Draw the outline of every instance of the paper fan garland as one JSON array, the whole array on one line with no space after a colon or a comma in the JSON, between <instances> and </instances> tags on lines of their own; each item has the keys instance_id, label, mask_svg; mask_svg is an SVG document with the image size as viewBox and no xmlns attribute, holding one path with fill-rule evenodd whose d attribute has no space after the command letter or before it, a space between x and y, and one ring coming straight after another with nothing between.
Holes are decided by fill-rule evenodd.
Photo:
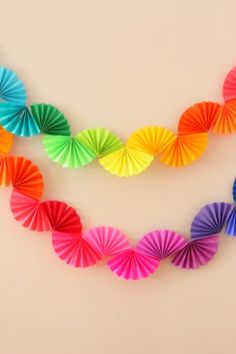
<instances>
[{"instance_id":1,"label":"paper fan garland","mask_svg":"<svg viewBox=\"0 0 236 354\"><path fill-rule=\"evenodd\" d=\"M227 75L224 82L223 87L223 96L225 101L227 102L232 100L236 100L236 67L234 67Z\"/></svg>"},{"instance_id":2,"label":"paper fan garland","mask_svg":"<svg viewBox=\"0 0 236 354\"><path fill-rule=\"evenodd\" d=\"M30 106L30 107L32 114L33 117L36 122L38 127L39 127L41 133L53 135L70 136L70 127L67 120L62 112L61 112L55 107L49 104L34 104Z\"/></svg>"},{"instance_id":3,"label":"paper fan garland","mask_svg":"<svg viewBox=\"0 0 236 354\"><path fill-rule=\"evenodd\" d=\"M151 232L142 237L137 246L137 250L145 254L150 256L155 257L160 260L161 260L173 254L177 251L181 249L185 246L187 241L182 236L178 234L174 231L168 230L157 230L152 232Z\"/></svg>"},{"instance_id":4,"label":"paper fan garland","mask_svg":"<svg viewBox=\"0 0 236 354\"><path fill-rule=\"evenodd\" d=\"M26 101L26 91L24 86L22 82L17 76L17 74L13 71L9 69L4 67L0 67L0 99L4 101L6 101L14 105L25 105Z\"/></svg>"},{"instance_id":5,"label":"paper fan garland","mask_svg":"<svg viewBox=\"0 0 236 354\"><path fill-rule=\"evenodd\" d=\"M118 276L123 278L127 280L139 280L147 277L155 272L160 263L158 259L150 256L145 255L136 250L131 249L117 255L112 258L108 261L108 265L112 272L116 273Z\"/></svg>"},{"instance_id":6,"label":"paper fan garland","mask_svg":"<svg viewBox=\"0 0 236 354\"><path fill-rule=\"evenodd\" d=\"M91 244L98 254L102 256L112 256L123 252L131 248L130 244L127 238L121 231L111 227L100 226L102 227L97 227L87 230L83 235L86 240Z\"/></svg>"},{"instance_id":7,"label":"paper fan garland","mask_svg":"<svg viewBox=\"0 0 236 354\"><path fill-rule=\"evenodd\" d=\"M185 246L181 250L177 251L173 258L171 263L178 267L188 269L194 269L206 264L214 257L217 251L219 243L219 239L218 235L212 235L212 236L196 240L189 240Z\"/></svg>"},{"instance_id":8,"label":"paper fan garland","mask_svg":"<svg viewBox=\"0 0 236 354\"><path fill-rule=\"evenodd\" d=\"M79 139L77 137L63 136L45 135L43 138L43 142L44 148L53 161L57 162L64 167L70 167L74 168L81 167L87 164L93 160L96 155L90 150L80 143Z\"/></svg>"}]
</instances>

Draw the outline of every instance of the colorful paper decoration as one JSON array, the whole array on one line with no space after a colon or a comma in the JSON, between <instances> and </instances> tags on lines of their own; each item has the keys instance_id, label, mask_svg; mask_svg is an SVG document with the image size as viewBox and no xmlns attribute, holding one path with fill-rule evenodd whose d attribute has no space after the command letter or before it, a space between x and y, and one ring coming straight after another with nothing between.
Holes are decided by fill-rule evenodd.
<instances>
[{"instance_id":1,"label":"colorful paper decoration","mask_svg":"<svg viewBox=\"0 0 236 354\"><path fill-rule=\"evenodd\" d=\"M104 257L108 258L108 267L117 275L127 280L138 280L147 277L155 272L165 258L170 258L173 265L185 269L194 269L206 264L214 257L219 245L219 233L223 231L229 236L236 236L236 205L225 202L216 202L204 206L194 218L191 227L191 238L187 239L173 230L155 230L146 234L140 239L135 247L131 246L126 235L119 230L108 226L100 226L83 231L79 213L62 201L41 201L44 186L42 175L37 166L23 157L7 156L13 141L12 133L21 136L31 136L40 132L46 134L43 139L45 149L51 158L66 167L79 167L85 165L97 157L99 161L108 171L119 176L129 176L140 173L149 166L155 156L160 154L163 163L173 166L185 166L199 157L206 147L209 129L220 134L233 133L236 129L236 67L229 73L224 84L224 92L225 104L206 102L195 104L184 112L179 122L177 136L167 129L158 127L147 127L137 130L128 140L126 145L111 131L103 128L87 129L71 138L69 125L63 114L56 108L51 105L35 104L28 108L25 104L26 97L23 85L14 72L5 68L0 68L0 98L6 102L0 103L0 122L4 126L0 128L0 186L13 186L10 202L11 210L16 220L25 227L38 232L49 231L52 235L52 246L57 256L64 262L74 267L86 267L94 265ZM234 204L236 200L236 179L233 185Z\"/></svg>"}]
</instances>

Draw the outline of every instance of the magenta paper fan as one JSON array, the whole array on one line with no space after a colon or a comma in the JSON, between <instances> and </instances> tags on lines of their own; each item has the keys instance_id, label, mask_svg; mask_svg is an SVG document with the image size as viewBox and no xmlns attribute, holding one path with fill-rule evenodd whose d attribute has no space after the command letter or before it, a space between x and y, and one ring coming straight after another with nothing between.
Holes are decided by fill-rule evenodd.
<instances>
[{"instance_id":1,"label":"magenta paper fan","mask_svg":"<svg viewBox=\"0 0 236 354\"><path fill-rule=\"evenodd\" d=\"M203 207L197 215L195 216L191 225L191 239L197 239L202 238L219 233L221 231L228 220L234 208L232 204L221 202L214 202L216 203L209 204Z\"/></svg>"},{"instance_id":2,"label":"magenta paper fan","mask_svg":"<svg viewBox=\"0 0 236 354\"><path fill-rule=\"evenodd\" d=\"M160 260L169 256L184 247L187 242L182 235L180 235L173 231L164 229L162 230L157 230L149 233L142 237L137 246L137 250L138 250L145 254L150 256L155 257Z\"/></svg>"},{"instance_id":3,"label":"magenta paper fan","mask_svg":"<svg viewBox=\"0 0 236 354\"><path fill-rule=\"evenodd\" d=\"M50 230L50 224L45 214L43 209L42 209L40 201L34 199L21 193L14 189L11 196L10 203L11 210L16 220L18 220L25 227L29 228L30 230L41 231L46 231Z\"/></svg>"},{"instance_id":4,"label":"magenta paper fan","mask_svg":"<svg viewBox=\"0 0 236 354\"><path fill-rule=\"evenodd\" d=\"M79 234L75 234L63 233L54 231L52 234L52 242L55 253L66 263L71 265L75 267L87 267L93 265L99 261L102 258L85 239Z\"/></svg>"},{"instance_id":5,"label":"magenta paper fan","mask_svg":"<svg viewBox=\"0 0 236 354\"><path fill-rule=\"evenodd\" d=\"M223 96L225 101L227 102L236 99L236 67L234 67L227 75L224 82L223 87Z\"/></svg>"},{"instance_id":6,"label":"magenta paper fan","mask_svg":"<svg viewBox=\"0 0 236 354\"><path fill-rule=\"evenodd\" d=\"M206 264L213 258L217 251L219 243L219 235L213 235L206 238L195 240L189 240L185 246L173 256L172 262L175 266L187 269L194 269Z\"/></svg>"},{"instance_id":7,"label":"magenta paper fan","mask_svg":"<svg viewBox=\"0 0 236 354\"><path fill-rule=\"evenodd\" d=\"M131 248L131 247L127 238L120 230L110 227L100 226L102 227L95 227L88 230L83 235L85 239L89 241L89 242L100 255L111 256L115 255L124 251Z\"/></svg>"},{"instance_id":8,"label":"magenta paper fan","mask_svg":"<svg viewBox=\"0 0 236 354\"><path fill-rule=\"evenodd\" d=\"M150 275L156 270L160 263L159 259L144 254L134 249L130 249L113 257L113 258L108 261L108 265L112 272L116 273L118 276L123 278L127 280L137 280L148 277Z\"/></svg>"}]
</instances>

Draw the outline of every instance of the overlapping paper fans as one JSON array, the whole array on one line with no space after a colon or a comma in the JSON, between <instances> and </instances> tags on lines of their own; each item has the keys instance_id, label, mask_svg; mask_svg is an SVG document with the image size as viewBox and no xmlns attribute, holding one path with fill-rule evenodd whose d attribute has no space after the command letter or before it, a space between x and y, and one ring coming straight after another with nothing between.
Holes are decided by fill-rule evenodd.
<instances>
[{"instance_id":1,"label":"overlapping paper fans","mask_svg":"<svg viewBox=\"0 0 236 354\"><path fill-rule=\"evenodd\" d=\"M223 88L224 104L220 104L212 102L203 102L195 104L186 110L180 117L177 134L165 128L155 126L138 129L128 139L126 144L116 135L108 129L103 128L85 129L72 137L68 122L63 113L50 104L33 104L28 107L26 103L26 90L14 71L0 66L0 96L3 101L0 105L0 123L7 131L19 136L26 137L41 133L43 134L43 143L45 151L51 159L65 167L77 168L86 165L97 158L100 164L109 172L114 175L127 177L140 174L151 164L155 156L159 156L161 162L166 165L179 167L188 165L200 157L206 148L208 140L208 132L219 134L227 134L236 132L236 68L229 72L225 80Z\"/></svg>"}]
</instances>

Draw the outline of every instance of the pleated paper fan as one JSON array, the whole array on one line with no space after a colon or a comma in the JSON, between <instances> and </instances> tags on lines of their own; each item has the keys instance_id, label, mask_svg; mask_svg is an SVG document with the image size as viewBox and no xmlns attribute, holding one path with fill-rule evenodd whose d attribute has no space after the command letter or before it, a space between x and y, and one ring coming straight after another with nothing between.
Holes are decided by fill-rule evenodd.
<instances>
[{"instance_id":1,"label":"pleated paper fan","mask_svg":"<svg viewBox=\"0 0 236 354\"><path fill-rule=\"evenodd\" d=\"M191 225L191 239L197 239L206 237L210 235L213 235L220 232L223 228L228 220L233 210L234 206L228 203L220 202L214 202L216 203L209 204L203 207L197 215L195 216Z\"/></svg>"},{"instance_id":2,"label":"pleated paper fan","mask_svg":"<svg viewBox=\"0 0 236 354\"><path fill-rule=\"evenodd\" d=\"M221 134L223 135L230 134L236 132L236 100L235 100L224 103L221 107L220 107L216 115L216 118L213 125L213 132L217 134Z\"/></svg>"},{"instance_id":3,"label":"pleated paper fan","mask_svg":"<svg viewBox=\"0 0 236 354\"><path fill-rule=\"evenodd\" d=\"M71 265L75 267L86 267L91 266L98 262L101 258L101 257L86 240L82 238L81 234L71 234L67 233L53 232L52 235L52 242L55 253L66 263Z\"/></svg>"},{"instance_id":4,"label":"pleated paper fan","mask_svg":"<svg viewBox=\"0 0 236 354\"><path fill-rule=\"evenodd\" d=\"M108 129L102 128L97 128L93 129L87 129L82 131L77 134L77 136L80 142L90 150L98 157L100 158L120 149L124 145L120 138Z\"/></svg>"},{"instance_id":5,"label":"pleated paper fan","mask_svg":"<svg viewBox=\"0 0 236 354\"><path fill-rule=\"evenodd\" d=\"M147 168L151 163L153 159L153 156L127 147L125 147L108 155L100 159L99 158L99 162L104 168L106 170L112 174L121 177L126 177L139 174Z\"/></svg>"},{"instance_id":6,"label":"pleated paper fan","mask_svg":"<svg viewBox=\"0 0 236 354\"><path fill-rule=\"evenodd\" d=\"M42 231L50 231L50 224L47 217L42 209L40 201L37 200L18 192L17 190L13 190L11 197L10 204L11 210L16 220L18 220L23 226L35 231L41 232Z\"/></svg>"},{"instance_id":7,"label":"pleated paper fan","mask_svg":"<svg viewBox=\"0 0 236 354\"><path fill-rule=\"evenodd\" d=\"M154 127L146 127L138 130L133 133L130 137L127 142L127 147L132 148L147 154L154 156L162 152L175 138L175 134L166 128L158 127L152 126Z\"/></svg>"},{"instance_id":8,"label":"pleated paper fan","mask_svg":"<svg viewBox=\"0 0 236 354\"><path fill-rule=\"evenodd\" d=\"M44 186L43 182L43 178L38 168L29 160L27 160L22 157L7 157L6 160L7 173L8 173L12 185L17 191L35 199L39 199L42 195Z\"/></svg>"},{"instance_id":9,"label":"pleated paper fan","mask_svg":"<svg viewBox=\"0 0 236 354\"><path fill-rule=\"evenodd\" d=\"M84 232L84 238L91 244L98 254L106 256L112 256L125 251L131 248L131 247L127 238L120 230L110 227L100 226L102 227L95 227L88 230Z\"/></svg>"},{"instance_id":10,"label":"pleated paper fan","mask_svg":"<svg viewBox=\"0 0 236 354\"><path fill-rule=\"evenodd\" d=\"M236 179L234 180L233 189L233 197L235 204L236 202Z\"/></svg>"},{"instance_id":11,"label":"pleated paper fan","mask_svg":"<svg viewBox=\"0 0 236 354\"><path fill-rule=\"evenodd\" d=\"M226 226L225 233L230 236L236 236L236 207L234 207L227 221L226 222Z\"/></svg>"},{"instance_id":12,"label":"pleated paper fan","mask_svg":"<svg viewBox=\"0 0 236 354\"><path fill-rule=\"evenodd\" d=\"M34 118L39 128L41 133L52 135L69 136L70 136L70 127L67 120L62 112L60 112L57 108L50 104L45 104L41 103L43 104L34 104L30 106L33 118Z\"/></svg>"},{"instance_id":13,"label":"pleated paper fan","mask_svg":"<svg viewBox=\"0 0 236 354\"><path fill-rule=\"evenodd\" d=\"M198 134L184 135L180 135L175 138L175 140L170 143L162 154L160 161L165 164L171 166L175 167L179 167L188 165L200 157L206 148L208 141L208 133L196 133Z\"/></svg>"},{"instance_id":14,"label":"pleated paper fan","mask_svg":"<svg viewBox=\"0 0 236 354\"><path fill-rule=\"evenodd\" d=\"M0 157L1 155L5 156L10 150L12 146L13 140L13 135L5 130L5 129L0 126Z\"/></svg>"},{"instance_id":15,"label":"pleated paper fan","mask_svg":"<svg viewBox=\"0 0 236 354\"><path fill-rule=\"evenodd\" d=\"M219 235L212 235L212 236L205 238L197 240L191 240L186 244L184 248L177 252L174 256L171 263L178 267L186 269L195 269L199 267L208 263L215 255L217 251L219 243Z\"/></svg>"},{"instance_id":16,"label":"pleated paper fan","mask_svg":"<svg viewBox=\"0 0 236 354\"><path fill-rule=\"evenodd\" d=\"M24 86L22 82L18 77L16 73L9 69L5 67L0 67L0 99L4 101L6 101L14 105L25 105L26 101L26 91Z\"/></svg>"},{"instance_id":17,"label":"pleated paper fan","mask_svg":"<svg viewBox=\"0 0 236 354\"><path fill-rule=\"evenodd\" d=\"M157 230L149 233L142 237L140 241L138 242L137 249L144 254L154 257L160 260L165 258L173 254L178 250L184 247L187 242L183 237L183 236L178 234L174 231L168 230L162 229L164 230Z\"/></svg>"},{"instance_id":18,"label":"pleated paper fan","mask_svg":"<svg viewBox=\"0 0 236 354\"><path fill-rule=\"evenodd\" d=\"M113 258L108 261L108 265L112 272L119 276L127 280L137 280L148 277L150 275L155 272L160 263L158 259L144 254L134 249L131 249L124 252L114 256Z\"/></svg>"},{"instance_id":19,"label":"pleated paper fan","mask_svg":"<svg viewBox=\"0 0 236 354\"><path fill-rule=\"evenodd\" d=\"M225 101L227 102L236 99L236 67L234 67L227 75L224 82L223 87L223 96Z\"/></svg>"},{"instance_id":20,"label":"pleated paper fan","mask_svg":"<svg viewBox=\"0 0 236 354\"><path fill-rule=\"evenodd\" d=\"M211 129L216 118L216 115L220 107L219 103L209 102L202 102L193 105L186 110L182 115L179 121L178 128L178 134L191 134L207 132Z\"/></svg>"},{"instance_id":21,"label":"pleated paper fan","mask_svg":"<svg viewBox=\"0 0 236 354\"><path fill-rule=\"evenodd\" d=\"M43 142L44 148L49 157L54 161L60 164L64 167L69 167L76 168L81 167L89 163L95 159L96 155L90 150L82 144L80 142L76 137L65 136L61 136L45 135L43 138Z\"/></svg>"},{"instance_id":22,"label":"pleated paper fan","mask_svg":"<svg viewBox=\"0 0 236 354\"><path fill-rule=\"evenodd\" d=\"M82 230L82 226L80 218L75 209L69 206L65 203L60 201L46 201L41 203L41 207L49 222L51 230L65 233L76 234L81 234Z\"/></svg>"},{"instance_id":23,"label":"pleated paper fan","mask_svg":"<svg viewBox=\"0 0 236 354\"><path fill-rule=\"evenodd\" d=\"M8 131L18 136L22 136L27 137L35 135L40 133L39 127L26 106L14 106L9 103L2 103L0 106L0 124Z\"/></svg>"},{"instance_id":24,"label":"pleated paper fan","mask_svg":"<svg viewBox=\"0 0 236 354\"><path fill-rule=\"evenodd\" d=\"M10 185L11 183L11 177L8 170L7 165L7 158L5 157L1 157L0 155L0 186L2 187L6 187Z\"/></svg>"}]
</instances>

